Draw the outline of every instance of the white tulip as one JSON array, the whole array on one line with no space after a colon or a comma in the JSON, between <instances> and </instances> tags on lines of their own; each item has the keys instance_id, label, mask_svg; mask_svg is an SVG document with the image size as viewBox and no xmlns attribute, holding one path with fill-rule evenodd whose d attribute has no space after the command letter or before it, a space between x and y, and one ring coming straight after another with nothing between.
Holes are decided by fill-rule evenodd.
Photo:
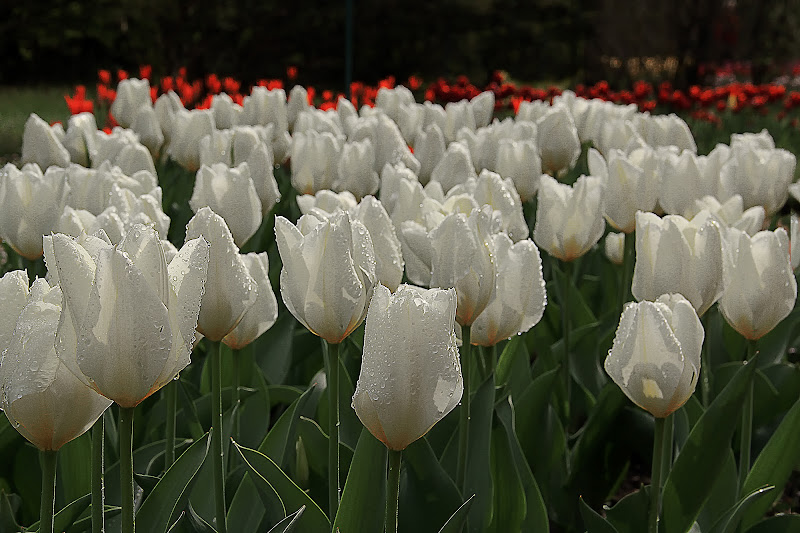
<instances>
[{"instance_id":1,"label":"white tulip","mask_svg":"<svg viewBox=\"0 0 800 533\"><path fill-rule=\"evenodd\" d=\"M257 339L266 331L273 326L277 319L278 313L277 301L269 279L269 265L267 252L257 253L251 253L240 256L248 271L258 286L257 297L253 305L244 315L236 327L223 338L222 342L234 349L241 349Z\"/></svg>"},{"instance_id":2,"label":"white tulip","mask_svg":"<svg viewBox=\"0 0 800 533\"><path fill-rule=\"evenodd\" d=\"M680 408L694 392L700 374L701 352L704 335L703 327L692 305L679 294L663 294L655 302L647 301L626 304L611 348L604 364L607 373L633 402L656 417L663 418Z\"/></svg>"},{"instance_id":3,"label":"white tulip","mask_svg":"<svg viewBox=\"0 0 800 533\"><path fill-rule=\"evenodd\" d=\"M454 290L423 289L402 284L393 295L386 287L378 286L369 306L364 341L364 352L360 373L352 403L353 409L366 428L391 450L402 450L427 433L434 424L443 418L458 405L463 393L463 384L454 329L454 318L456 310L456 295Z\"/></svg>"},{"instance_id":4,"label":"white tulip","mask_svg":"<svg viewBox=\"0 0 800 533\"><path fill-rule=\"evenodd\" d=\"M42 119L33 112L27 120L24 127L21 154L22 163L35 163L45 170L50 166L67 167L70 162L70 154L64 146L55 131Z\"/></svg>"}]
</instances>

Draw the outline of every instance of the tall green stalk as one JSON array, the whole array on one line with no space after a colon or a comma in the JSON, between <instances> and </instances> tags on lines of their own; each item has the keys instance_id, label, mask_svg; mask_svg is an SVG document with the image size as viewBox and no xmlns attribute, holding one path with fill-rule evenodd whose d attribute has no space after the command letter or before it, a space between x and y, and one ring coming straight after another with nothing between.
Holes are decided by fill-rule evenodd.
<instances>
[{"instance_id":1,"label":"tall green stalk","mask_svg":"<svg viewBox=\"0 0 800 533\"><path fill-rule=\"evenodd\" d=\"M739 491L742 491L748 474L750 470L751 442L752 436L753 414L753 384L752 380L748 386L742 412L739 466ZM748 353L747 360L751 361L756 353L756 340L748 340Z\"/></svg>"},{"instance_id":2,"label":"tall green stalk","mask_svg":"<svg viewBox=\"0 0 800 533\"><path fill-rule=\"evenodd\" d=\"M212 358L211 376L212 388L212 435L211 452L213 456L213 461L215 488L216 528L219 533L227 533L225 490L224 454L223 449L223 424L222 401L222 389L221 382L222 378L221 363L221 342L217 341L211 343L210 357Z\"/></svg>"},{"instance_id":3,"label":"tall green stalk","mask_svg":"<svg viewBox=\"0 0 800 533\"><path fill-rule=\"evenodd\" d=\"M661 474L662 484L671 471L674 448L674 417L672 413L665 418L665 423L663 439L663 445L661 469Z\"/></svg>"},{"instance_id":4,"label":"tall green stalk","mask_svg":"<svg viewBox=\"0 0 800 533\"><path fill-rule=\"evenodd\" d=\"M564 354L561 369L561 383L563 384L565 396L563 410L565 426L569 426L570 414L571 383L570 352L570 330L569 297L571 282L572 262L563 262L563 280L561 294L561 313Z\"/></svg>"},{"instance_id":5,"label":"tall green stalk","mask_svg":"<svg viewBox=\"0 0 800 533\"><path fill-rule=\"evenodd\" d=\"M166 441L165 448L165 459L164 470L167 471L175 461L176 420L177 404L177 388L178 384L174 379L164 387L164 391L166 404L166 422L165 437Z\"/></svg>"},{"instance_id":6,"label":"tall green stalk","mask_svg":"<svg viewBox=\"0 0 800 533\"><path fill-rule=\"evenodd\" d=\"M459 489L463 491L466 478L469 434L470 416L470 377L471 355L471 325L464 325L462 328L462 344L460 352L460 362L463 378L463 392L461 404L459 430L459 443L458 456L457 485Z\"/></svg>"},{"instance_id":7,"label":"tall green stalk","mask_svg":"<svg viewBox=\"0 0 800 533\"><path fill-rule=\"evenodd\" d=\"M125 408L120 406L119 433L120 459L120 486L121 500L122 533L131 533L135 532L134 513L134 489L133 466L133 438L134 408Z\"/></svg>"},{"instance_id":8,"label":"tall green stalk","mask_svg":"<svg viewBox=\"0 0 800 533\"><path fill-rule=\"evenodd\" d=\"M398 529L398 507L400 480L400 470L402 458L402 450L398 451L389 449L388 453L389 465L387 479L387 493L385 523L385 533L397 533Z\"/></svg>"},{"instance_id":9,"label":"tall green stalk","mask_svg":"<svg viewBox=\"0 0 800 533\"><path fill-rule=\"evenodd\" d=\"M240 423L240 412L241 408L240 401L240 393L239 389L240 385L240 350L234 349L232 350L233 368L233 391L232 405L236 408L234 413L233 424L233 429L232 433L234 440L239 441Z\"/></svg>"},{"instance_id":10,"label":"tall green stalk","mask_svg":"<svg viewBox=\"0 0 800 533\"><path fill-rule=\"evenodd\" d=\"M660 508L663 460L665 422L666 418L655 418L654 441L650 494L649 533L657 533L659 520Z\"/></svg>"},{"instance_id":11,"label":"tall green stalk","mask_svg":"<svg viewBox=\"0 0 800 533\"><path fill-rule=\"evenodd\" d=\"M706 408L710 405L711 399L712 374L711 369L709 349L709 344L707 341L702 343L701 352L701 366L700 371L701 397L703 405ZM707 338L709 328L709 314L713 311L710 309L700 318Z\"/></svg>"},{"instance_id":12,"label":"tall green stalk","mask_svg":"<svg viewBox=\"0 0 800 533\"><path fill-rule=\"evenodd\" d=\"M92 455L91 476L92 498L91 510L92 522L92 533L100 533L104 532L104 443L105 439L104 422L104 416L100 416L93 426L92 431Z\"/></svg>"},{"instance_id":13,"label":"tall green stalk","mask_svg":"<svg viewBox=\"0 0 800 533\"><path fill-rule=\"evenodd\" d=\"M42 488L40 514L40 523L39 532L44 533L54 533L54 527L55 488L58 453L58 450L40 450L40 462L42 473Z\"/></svg>"},{"instance_id":14,"label":"tall green stalk","mask_svg":"<svg viewBox=\"0 0 800 533\"><path fill-rule=\"evenodd\" d=\"M338 508L340 496L339 473L339 344L332 344L325 341L326 350L324 350L325 356L326 377L329 409L328 415L329 437L329 448L328 452L329 466L329 506L331 523L335 518Z\"/></svg>"}]
</instances>

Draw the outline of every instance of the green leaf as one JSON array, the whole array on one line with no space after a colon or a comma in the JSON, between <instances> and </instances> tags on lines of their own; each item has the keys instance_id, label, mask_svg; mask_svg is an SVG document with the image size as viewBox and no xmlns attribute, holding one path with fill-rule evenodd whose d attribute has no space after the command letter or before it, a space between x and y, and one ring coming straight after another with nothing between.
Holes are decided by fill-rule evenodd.
<instances>
[{"instance_id":1,"label":"green leaf","mask_svg":"<svg viewBox=\"0 0 800 533\"><path fill-rule=\"evenodd\" d=\"M727 457L724 465L719 474L706 502L696 520L702 531L709 532L719 519L735 506L738 500L738 471L732 450L728 449L725 453Z\"/></svg>"},{"instance_id":2,"label":"green leaf","mask_svg":"<svg viewBox=\"0 0 800 533\"><path fill-rule=\"evenodd\" d=\"M726 450L730 447L730 443L737 424L730 422L739 418L745 394L752 380L756 366L755 361L743 365L734 377L715 399L692 430L686 443L676 460L664 486L662 505L662 532L667 533L684 533L691 527L710 493L727 457Z\"/></svg>"},{"instance_id":3,"label":"green leaf","mask_svg":"<svg viewBox=\"0 0 800 533\"><path fill-rule=\"evenodd\" d=\"M746 530L746 533L800 533L800 515L792 514L794 515L780 515L768 518L759 522L750 528Z\"/></svg>"},{"instance_id":4,"label":"green leaf","mask_svg":"<svg viewBox=\"0 0 800 533\"><path fill-rule=\"evenodd\" d=\"M291 365L295 332L298 322L290 313L283 313L278 319L275 324L254 342L254 349L258 362L263 374L269 383L274 385L283 383L287 376Z\"/></svg>"},{"instance_id":5,"label":"green leaf","mask_svg":"<svg viewBox=\"0 0 800 533\"><path fill-rule=\"evenodd\" d=\"M467 452L467 470L464 486L464 496L476 495L475 502L470 510L468 523L469 531L477 533L485 531L492 521L493 499L494 494L491 470L491 449L492 417L495 391L494 382L494 373L480 386L472 399L470 416L469 437Z\"/></svg>"},{"instance_id":6,"label":"green leaf","mask_svg":"<svg viewBox=\"0 0 800 533\"><path fill-rule=\"evenodd\" d=\"M612 524L619 533L641 533L648 530L648 518L650 501L649 492L649 487L644 487L639 490L627 495L612 507L606 510L606 518L608 522ZM658 529L663 532L661 528Z\"/></svg>"},{"instance_id":7,"label":"green leaf","mask_svg":"<svg viewBox=\"0 0 800 533\"><path fill-rule=\"evenodd\" d=\"M761 500L772 501L764 496L773 491L775 487L767 486L754 491L743 498L727 512L719 518L717 522L710 530L711 533L735 533L745 513L757 502Z\"/></svg>"},{"instance_id":8,"label":"green leaf","mask_svg":"<svg viewBox=\"0 0 800 533\"><path fill-rule=\"evenodd\" d=\"M403 450L400 493L399 497L400 521L399 527L401 531L420 533L436 530L462 503L461 496L455 484L441 465L426 438L422 437Z\"/></svg>"},{"instance_id":9,"label":"green leaf","mask_svg":"<svg viewBox=\"0 0 800 533\"><path fill-rule=\"evenodd\" d=\"M285 509L280 498L268 482L262 478L258 488L249 471L243 478L236 491L228 509L227 518L227 525L229 530L244 533L257 533L266 513L269 515L268 523L273 524L279 521L285 517Z\"/></svg>"},{"instance_id":10,"label":"green leaf","mask_svg":"<svg viewBox=\"0 0 800 533\"><path fill-rule=\"evenodd\" d=\"M778 487L785 486L793 470L800 462L800 400L798 400L786 415L754 463L745 481L742 493L748 494L757 488L767 485ZM781 491L776 491L773 499L765 498L753 504L744 516L742 523L745 529L754 524L769 508L774 502L774 498L780 497Z\"/></svg>"},{"instance_id":11,"label":"green leaf","mask_svg":"<svg viewBox=\"0 0 800 533\"><path fill-rule=\"evenodd\" d=\"M301 415L308 416L307 410L313 409L309 402L316 387L312 385L283 413L258 448L259 452L268 456L277 464L284 468L290 463L294 448L298 421Z\"/></svg>"},{"instance_id":12,"label":"green leaf","mask_svg":"<svg viewBox=\"0 0 800 533\"><path fill-rule=\"evenodd\" d=\"M79 519L68 529L68 533L82 533L91 529L92 524L90 515L86 515ZM108 527L108 521L121 513L121 507L105 505L104 510L104 515L106 523L106 531L110 531L112 529ZM91 509L91 504L88 508Z\"/></svg>"},{"instance_id":13,"label":"green leaf","mask_svg":"<svg viewBox=\"0 0 800 533\"><path fill-rule=\"evenodd\" d=\"M252 380L256 393L244 401L240 413L240 433L237 439L241 444L253 448L258 446L264 439L270 426L271 417L270 408L271 410L269 389L261 371L254 362L251 368Z\"/></svg>"},{"instance_id":14,"label":"green leaf","mask_svg":"<svg viewBox=\"0 0 800 533\"><path fill-rule=\"evenodd\" d=\"M89 433L87 432L63 446L59 451L59 458L58 467L59 471L57 488L64 498L60 501L73 502L82 496L91 492L91 469L86 467L91 464L91 439Z\"/></svg>"},{"instance_id":15,"label":"green leaf","mask_svg":"<svg viewBox=\"0 0 800 533\"><path fill-rule=\"evenodd\" d=\"M603 448L602 444L607 440L609 433L614 431L614 421L627 402L626 397L619 387L614 382L609 382L602 390L595 405L581 431L577 441L572 450L570 460L571 479L587 465Z\"/></svg>"},{"instance_id":16,"label":"green leaf","mask_svg":"<svg viewBox=\"0 0 800 533\"><path fill-rule=\"evenodd\" d=\"M55 514L54 519L54 531L65 531L70 528L85 510L90 507L91 499L91 494L86 494L73 501ZM26 528L26 531L39 531L39 521Z\"/></svg>"},{"instance_id":17,"label":"green leaf","mask_svg":"<svg viewBox=\"0 0 800 533\"><path fill-rule=\"evenodd\" d=\"M506 384L511 374L511 370L513 367L513 363L519 352L519 348L522 343L522 335L516 335L509 340L505 346L498 360L496 371L496 378L497 386L502 387Z\"/></svg>"},{"instance_id":18,"label":"green leaf","mask_svg":"<svg viewBox=\"0 0 800 533\"><path fill-rule=\"evenodd\" d=\"M476 496L472 495L464 502L448 520L439 531L439 533L461 533L462 530L465 524L471 507Z\"/></svg>"},{"instance_id":19,"label":"green leaf","mask_svg":"<svg viewBox=\"0 0 800 533\"><path fill-rule=\"evenodd\" d=\"M298 508L305 506L306 510L301 519L302 527L309 531L330 531L330 522L318 505L299 487L289 478L271 458L258 451L247 448L234 443L235 448L239 453L254 481L259 479L254 476L259 476L269 483L274 489L280 498L285 508Z\"/></svg>"},{"instance_id":20,"label":"green leaf","mask_svg":"<svg viewBox=\"0 0 800 533\"><path fill-rule=\"evenodd\" d=\"M346 480L338 510L333 525L333 531L339 528L342 533L382 531L384 522L387 474L387 448L364 427L358 442L350 469Z\"/></svg>"},{"instance_id":21,"label":"green leaf","mask_svg":"<svg viewBox=\"0 0 800 533\"><path fill-rule=\"evenodd\" d=\"M18 505L19 503L19 497L15 495L10 495L4 492L0 492L0 533L16 533L22 529L17 522L16 517L16 508L19 507L12 504L12 497L16 497Z\"/></svg>"},{"instance_id":22,"label":"green leaf","mask_svg":"<svg viewBox=\"0 0 800 533\"><path fill-rule=\"evenodd\" d=\"M585 501L581 496L580 501L580 511L587 533L618 533L615 527L604 518L593 510Z\"/></svg>"},{"instance_id":23,"label":"green leaf","mask_svg":"<svg viewBox=\"0 0 800 533\"><path fill-rule=\"evenodd\" d=\"M175 516L184 506L190 492L191 483L204 461L210 444L209 432L203 438L190 446L176 461L164 475L161 480L142 504L137 513L136 519L140 531L157 532L167 531Z\"/></svg>"},{"instance_id":24,"label":"green leaf","mask_svg":"<svg viewBox=\"0 0 800 533\"><path fill-rule=\"evenodd\" d=\"M525 518L527 509L525 493L522 481L513 458L511 446L504 428L500 426L492 430L491 453L492 479L494 491L493 498L494 506L491 530L500 533L515 531L521 531L522 525Z\"/></svg>"},{"instance_id":25,"label":"green leaf","mask_svg":"<svg viewBox=\"0 0 800 533\"><path fill-rule=\"evenodd\" d=\"M305 510L305 505L295 512L287 516L273 527L268 533L292 533L300 522L300 518Z\"/></svg>"},{"instance_id":26,"label":"green leaf","mask_svg":"<svg viewBox=\"0 0 800 533\"><path fill-rule=\"evenodd\" d=\"M519 474L524 488L527 508L522 530L544 533L549 532L549 517L537 483L526 460L514 430L515 410L512 402L507 399L496 406L496 413L507 434L513 458L516 465L516 470Z\"/></svg>"},{"instance_id":27,"label":"green leaf","mask_svg":"<svg viewBox=\"0 0 800 533\"><path fill-rule=\"evenodd\" d=\"M359 439L363 425L358 418L354 410L350 407L355 390L352 382L344 365L343 359L340 356L339 363L339 436L340 442L354 449ZM327 391L321 396L318 407L317 420L321 421L321 426L326 434L330 434L327 422L328 420L328 396Z\"/></svg>"}]
</instances>

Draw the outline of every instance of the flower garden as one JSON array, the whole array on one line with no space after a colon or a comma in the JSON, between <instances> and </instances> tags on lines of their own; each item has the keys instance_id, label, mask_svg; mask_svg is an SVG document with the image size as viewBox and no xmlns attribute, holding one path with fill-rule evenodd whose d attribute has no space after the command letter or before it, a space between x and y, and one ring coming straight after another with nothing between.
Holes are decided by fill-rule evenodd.
<instances>
[{"instance_id":1,"label":"flower garden","mask_svg":"<svg viewBox=\"0 0 800 533\"><path fill-rule=\"evenodd\" d=\"M157 79L146 65L138 73L99 71L95 87L78 86L65 97L65 121L50 124L33 113L25 124L18 156L0 170L0 236L2 244L0 351L0 531L317 532L778 532L800 531L800 360L796 270L800 264L796 156L800 149L800 70L763 86L737 80L740 64L717 70L715 85L678 90L668 83L535 88L517 83L498 71L480 88L466 78L352 83L347 94L296 84L297 68L249 87L230 77L189 78L185 70Z\"/></svg>"}]
</instances>

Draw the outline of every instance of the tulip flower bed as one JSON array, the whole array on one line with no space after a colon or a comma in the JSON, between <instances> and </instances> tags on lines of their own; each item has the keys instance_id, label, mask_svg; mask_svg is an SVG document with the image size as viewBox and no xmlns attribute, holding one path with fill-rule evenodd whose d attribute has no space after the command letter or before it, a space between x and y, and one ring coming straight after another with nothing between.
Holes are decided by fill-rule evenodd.
<instances>
[{"instance_id":1,"label":"tulip flower bed","mask_svg":"<svg viewBox=\"0 0 800 533\"><path fill-rule=\"evenodd\" d=\"M73 114L66 124L50 125L33 114L25 126L20 163L0 170L0 234L7 257L0 282L0 350L0 521L1 530L163 532L540 532L779 532L800 530L796 469L800 463L800 312L797 307L798 222L786 203L797 198L795 92L776 87L732 86L683 92L638 83L631 91L613 92L605 85L573 90L517 88L498 75L483 92L466 81L351 86L351 98L296 85L286 94L282 81L264 80L245 94L236 79L167 77L151 87L146 67L137 79L102 71L95 101L80 89L66 99Z\"/></svg>"}]
</instances>

